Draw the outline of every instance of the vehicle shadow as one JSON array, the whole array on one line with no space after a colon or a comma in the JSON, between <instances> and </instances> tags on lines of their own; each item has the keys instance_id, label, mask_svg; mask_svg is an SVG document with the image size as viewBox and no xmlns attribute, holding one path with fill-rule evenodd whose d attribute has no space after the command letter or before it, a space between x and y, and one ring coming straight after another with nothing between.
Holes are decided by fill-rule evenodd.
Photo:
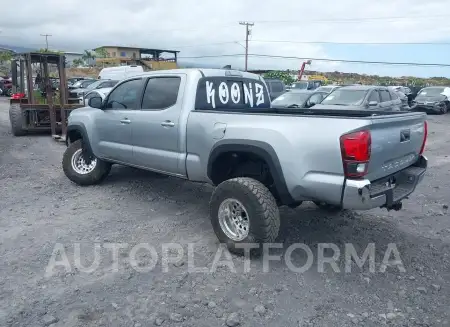
<instances>
[{"instance_id":1,"label":"vehicle shadow","mask_svg":"<svg viewBox=\"0 0 450 327\"><path fill-rule=\"evenodd\" d=\"M275 253L283 254L291 245L301 243L308 246L317 258L319 244L335 244L341 252L339 264L344 265L346 244L354 248L360 257L372 242L375 247L375 257L377 262L381 264L389 244L394 244L405 263L413 261L416 256L424 252L428 256L433 247L441 249L433 252L433 257L443 259L442 255L449 252L450 245L438 241L434 241L408 234L400 229L393 217L386 212L379 209L368 211L354 211L346 210L336 213L331 213L318 208L311 202L306 201L300 206L294 209L286 207L280 207L281 226L279 236L276 242L283 244L282 249L274 249ZM177 178L123 166L115 166L110 176L103 183L120 187L125 185L130 186L127 191L133 199L138 199L143 188L146 192L150 192L157 198L163 198L167 200L166 209L170 209L171 204L176 204L177 210L182 206L195 206L195 220L202 225L209 223L209 209L208 204L213 189L211 186L198 183L194 183ZM292 254L292 263L297 266L302 266L306 259L305 251L299 250ZM181 215L175 219L189 219L191 224L194 217L190 215L185 217ZM332 255L333 250L325 251L325 256ZM209 233L213 230L203 231L196 233ZM196 225L188 224L192 227Z\"/></svg>"}]
</instances>

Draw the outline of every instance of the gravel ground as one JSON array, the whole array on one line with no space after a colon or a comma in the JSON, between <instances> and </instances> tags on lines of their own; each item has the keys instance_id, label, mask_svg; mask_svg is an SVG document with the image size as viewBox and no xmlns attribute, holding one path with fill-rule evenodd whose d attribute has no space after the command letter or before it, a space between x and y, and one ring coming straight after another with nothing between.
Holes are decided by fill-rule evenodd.
<instances>
[{"instance_id":1,"label":"gravel ground","mask_svg":"<svg viewBox=\"0 0 450 327\"><path fill-rule=\"evenodd\" d=\"M6 100L0 102L0 326L224 326L450 326L450 224L448 206L450 200L449 135L450 115L429 117L429 139L426 154L430 160L430 166L424 181L398 213L379 209L363 212L324 213L308 202L296 209L281 208L284 229L280 238L286 248L293 243L307 243L316 258L318 243L335 243L344 253L344 244L352 243L360 255L370 242L376 244L376 272L370 272L368 263L361 269L353 264L351 272L344 272L345 257L342 253L338 261L339 273L328 268L320 273L316 262L304 274L288 270L285 261L271 261L269 273L264 273L262 259L252 259L250 271L244 271L244 259L232 255L235 273L225 266L217 266L214 272L191 272L187 254L180 261L163 265L162 260L162 243L179 243L187 252L188 244L193 244L195 266L211 268L219 245L207 217L211 187L124 167L113 167L112 173L102 185L81 188L71 183L62 173L61 160L64 147L45 135L15 138L10 135ZM152 262L152 254L145 250L138 252L139 265L135 270L131 263L131 248L138 243L148 243L156 249L159 260L151 271L138 271ZM401 273L399 266L388 267L385 272L380 272L380 265L389 243L395 243L406 271ZM65 268L60 266L45 274L52 255L59 245L68 258L69 266ZM75 266L76 243L80 245L82 262L87 268L94 258L95 243L99 248L100 264L90 272ZM119 251L117 270L112 265L114 259L108 245L125 242L129 248ZM303 252L295 252L291 259L298 267L305 263ZM176 254L169 251L169 258L172 262Z\"/></svg>"}]
</instances>

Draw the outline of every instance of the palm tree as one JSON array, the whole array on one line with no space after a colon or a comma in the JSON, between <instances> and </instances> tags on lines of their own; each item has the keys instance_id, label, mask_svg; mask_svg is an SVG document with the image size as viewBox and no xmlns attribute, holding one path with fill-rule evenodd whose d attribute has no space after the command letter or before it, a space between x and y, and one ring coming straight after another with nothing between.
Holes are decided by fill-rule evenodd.
<instances>
[{"instance_id":1,"label":"palm tree","mask_svg":"<svg viewBox=\"0 0 450 327\"><path fill-rule=\"evenodd\" d=\"M84 50L84 55L83 53L82 60L84 61L88 64L92 64L92 60L93 62L95 58L95 54L91 51L87 50Z\"/></svg>"}]
</instances>

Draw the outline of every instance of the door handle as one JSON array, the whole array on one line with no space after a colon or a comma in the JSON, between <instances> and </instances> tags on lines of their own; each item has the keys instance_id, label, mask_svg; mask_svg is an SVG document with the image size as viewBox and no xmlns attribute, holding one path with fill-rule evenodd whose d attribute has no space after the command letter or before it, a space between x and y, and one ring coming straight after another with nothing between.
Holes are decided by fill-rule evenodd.
<instances>
[{"instance_id":1,"label":"door handle","mask_svg":"<svg viewBox=\"0 0 450 327\"><path fill-rule=\"evenodd\" d=\"M123 124L130 124L131 122L132 121L126 118L123 119L119 121Z\"/></svg>"},{"instance_id":2,"label":"door handle","mask_svg":"<svg viewBox=\"0 0 450 327\"><path fill-rule=\"evenodd\" d=\"M169 120L163 122L162 121L161 126L168 127L174 127L175 125L175 123L171 121L167 121Z\"/></svg>"}]
</instances>

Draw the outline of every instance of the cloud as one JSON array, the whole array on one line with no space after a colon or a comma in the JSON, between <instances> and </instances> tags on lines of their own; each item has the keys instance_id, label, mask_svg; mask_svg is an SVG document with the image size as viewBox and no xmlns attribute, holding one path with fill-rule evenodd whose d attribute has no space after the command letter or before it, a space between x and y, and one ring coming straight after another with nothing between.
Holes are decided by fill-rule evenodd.
<instances>
[{"instance_id":1,"label":"cloud","mask_svg":"<svg viewBox=\"0 0 450 327\"><path fill-rule=\"evenodd\" d=\"M98 0L82 3L77 0L16 0L13 6L3 6L0 24L0 44L6 44L39 47L45 47L45 40L40 34L48 33L52 35L49 39L50 47L68 51L77 51L105 45L116 45L176 49L181 51L180 57L188 57L243 53L244 49L234 41L244 44L245 28L237 23L244 20L256 22L251 35L252 40L326 41L335 42L432 42L446 39L450 33L450 21L443 15L450 11L450 3L446 0L431 0L427 2L416 0L345 0L337 1L325 0L318 2L290 1L232 0L225 1L209 0L173 0L169 2L161 0ZM309 58L330 58L330 52L326 45L301 43L267 43L250 41L250 53ZM298 69L302 60L249 57L249 68L283 68ZM243 67L245 59L241 57L184 59L191 62L221 65L230 64L236 67ZM310 69L321 70L339 70L344 64L315 61ZM396 20L375 18L397 16Z\"/></svg>"}]
</instances>

